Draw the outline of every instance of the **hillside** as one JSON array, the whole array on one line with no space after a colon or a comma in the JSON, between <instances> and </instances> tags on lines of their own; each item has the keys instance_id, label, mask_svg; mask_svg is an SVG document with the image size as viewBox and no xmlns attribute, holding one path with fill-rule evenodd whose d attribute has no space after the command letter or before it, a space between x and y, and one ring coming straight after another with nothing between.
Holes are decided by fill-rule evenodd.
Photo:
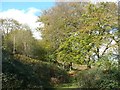
<instances>
[{"instance_id":1,"label":"hillside","mask_svg":"<svg viewBox=\"0 0 120 90\"><path fill-rule=\"evenodd\" d=\"M59 68L55 65L51 63L38 60L30 58L26 56L22 55L17 55L17 54L13 56L14 55L11 55L7 54L7 57L3 57L3 88L21 88L19 87L28 88L33 88L48 87L46 88L54 86L54 84L58 83L58 81L52 81L51 77L52 78L55 78L56 80L61 77L61 79L64 79L66 83L69 80L67 80L68 78L67 73L63 70ZM59 84L60 83L64 81L59 80Z\"/></svg>"}]
</instances>

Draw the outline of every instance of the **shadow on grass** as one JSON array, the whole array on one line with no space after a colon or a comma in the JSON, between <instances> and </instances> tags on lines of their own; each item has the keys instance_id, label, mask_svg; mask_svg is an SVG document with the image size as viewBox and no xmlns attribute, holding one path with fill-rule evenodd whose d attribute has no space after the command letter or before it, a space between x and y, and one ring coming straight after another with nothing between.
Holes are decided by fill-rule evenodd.
<instances>
[{"instance_id":1,"label":"shadow on grass","mask_svg":"<svg viewBox=\"0 0 120 90\"><path fill-rule=\"evenodd\" d=\"M35 62L30 63L32 62L24 62L23 60L19 60L14 58L12 54L11 56L8 52L4 51L3 50L2 65L3 66L2 69L3 73L2 78L2 85L3 89L6 88L28 88L26 89L33 88L40 88L38 89L42 88L55 90L54 89L54 84L51 84L51 77L55 77L57 78L63 74L64 77L65 72L63 72L63 70L57 68L57 67L47 63L40 62L36 62L33 60ZM55 73L55 74L53 73L51 71L52 69ZM67 77L66 75L65 79ZM21 59L20 57L19 59ZM54 66L54 70L53 68ZM51 76L51 72L52 74Z\"/></svg>"}]
</instances>

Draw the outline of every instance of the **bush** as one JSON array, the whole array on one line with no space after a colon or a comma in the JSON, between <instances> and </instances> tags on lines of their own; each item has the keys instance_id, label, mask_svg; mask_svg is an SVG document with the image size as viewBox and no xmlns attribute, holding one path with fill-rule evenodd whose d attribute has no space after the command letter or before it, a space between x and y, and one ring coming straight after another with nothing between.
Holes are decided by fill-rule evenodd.
<instances>
[{"instance_id":1,"label":"bush","mask_svg":"<svg viewBox=\"0 0 120 90\"><path fill-rule=\"evenodd\" d=\"M103 90L107 88L109 90L113 90L113 88L118 88L119 84L118 86L118 74L120 73L117 69L117 67L115 70L115 68L108 71L105 71L99 68L95 68L93 69L88 70L84 71L81 71L78 76L78 79L77 79L79 83L79 86L82 88L98 88L99 90Z\"/></svg>"},{"instance_id":2,"label":"bush","mask_svg":"<svg viewBox=\"0 0 120 90\"><path fill-rule=\"evenodd\" d=\"M100 72L100 71L96 69L97 70L94 69L89 70L87 71L88 70L82 71L78 74L78 79L77 79L79 83L79 86L82 88L94 88L98 86L95 85L97 81L100 77L99 75L103 72Z\"/></svg>"},{"instance_id":3,"label":"bush","mask_svg":"<svg viewBox=\"0 0 120 90\"><path fill-rule=\"evenodd\" d=\"M65 70L62 69L58 67L54 64L51 64L47 62L45 62L38 60L34 59L21 55L14 55L14 56L9 54L9 53L3 51L3 57L2 62L3 66L2 70L3 68L2 83L2 87L5 88L9 88L7 89L12 88L40 88L42 86L44 88L49 87L53 87L55 83L51 83L51 78L54 78L54 80L58 80L60 82L58 83L68 82L69 78Z\"/></svg>"}]
</instances>

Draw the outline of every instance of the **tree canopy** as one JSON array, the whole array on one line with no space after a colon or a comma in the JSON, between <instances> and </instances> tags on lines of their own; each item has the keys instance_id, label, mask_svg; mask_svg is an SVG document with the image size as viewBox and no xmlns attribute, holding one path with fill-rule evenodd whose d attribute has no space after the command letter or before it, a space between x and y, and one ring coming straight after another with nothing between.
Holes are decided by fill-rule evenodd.
<instances>
[{"instance_id":1,"label":"tree canopy","mask_svg":"<svg viewBox=\"0 0 120 90\"><path fill-rule=\"evenodd\" d=\"M71 88L69 87L82 88L95 88L99 90L107 89L112 90L120 87L119 79L120 75L120 70L118 70L118 65L119 65L118 61L120 57L120 35L118 23L119 18L118 13L118 7L116 3L108 2L93 3L85 2L57 2L55 5L47 10L44 10L42 14L39 15L38 20L44 27L38 26L37 29L42 33L42 40L34 39L32 29L27 25L22 24L15 20L10 18L4 19L0 19L0 30L2 33L2 57L3 71L2 75L3 89L10 88L14 89L15 88L22 88L26 89L33 88L48 89L52 87L54 89L58 89L64 87Z\"/></svg>"},{"instance_id":2,"label":"tree canopy","mask_svg":"<svg viewBox=\"0 0 120 90\"><path fill-rule=\"evenodd\" d=\"M112 48L118 49L118 47L117 43L114 39L118 37L117 33L118 31L118 26L117 22L118 18L118 14L117 10L118 8L116 4L114 3L99 3L95 4L87 3L75 3L71 2L73 3L60 3L56 4L56 6L48 10L44 11L41 17L40 16L38 22L43 22L44 24L44 28L38 28L41 30L43 37L43 41L48 43L49 47L53 49L56 53L57 60L69 61L76 62L87 63L87 65L90 61L95 62L93 61L98 60L102 57L106 55L106 53L110 53L112 52ZM114 50L112 54L116 53L114 52Z\"/></svg>"}]
</instances>

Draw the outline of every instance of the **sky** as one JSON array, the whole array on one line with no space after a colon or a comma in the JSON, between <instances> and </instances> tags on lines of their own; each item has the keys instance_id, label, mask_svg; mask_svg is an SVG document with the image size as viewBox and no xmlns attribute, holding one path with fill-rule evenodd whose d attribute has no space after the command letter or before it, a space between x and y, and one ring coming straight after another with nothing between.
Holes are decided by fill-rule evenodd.
<instances>
[{"instance_id":1,"label":"sky","mask_svg":"<svg viewBox=\"0 0 120 90\"><path fill-rule=\"evenodd\" d=\"M23 24L27 24L32 30L34 37L38 39L41 39L41 34L34 29L37 29L35 28L39 26L43 27L43 24L41 23L36 23L36 22L38 18L38 16L40 16L42 11L50 8L54 6L55 5L55 1L54 3L55 0L0 0L0 18L12 18L18 21ZM91 0L91 2L102 1L109 1L114 2L118 0ZM84 0L80 0L82 1Z\"/></svg>"},{"instance_id":2,"label":"sky","mask_svg":"<svg viewBox=\"0 0 120 90\"><path fill-rule=\"evenodd\" d=\"M1 4L2 6L0 10L0 18L12 18L20 22L20 23L28 25L32 30L34 37L38 39L41 39L41 35L39 31L38 33L35 29L37 28L35 27L41 26L42 28L43 24L41 23L36 23L36 22L38 18L38 16L40 16L42 11L50 8L54 6L56 4L53 2L2 2Z\"/></svg>"}]
</instances>

